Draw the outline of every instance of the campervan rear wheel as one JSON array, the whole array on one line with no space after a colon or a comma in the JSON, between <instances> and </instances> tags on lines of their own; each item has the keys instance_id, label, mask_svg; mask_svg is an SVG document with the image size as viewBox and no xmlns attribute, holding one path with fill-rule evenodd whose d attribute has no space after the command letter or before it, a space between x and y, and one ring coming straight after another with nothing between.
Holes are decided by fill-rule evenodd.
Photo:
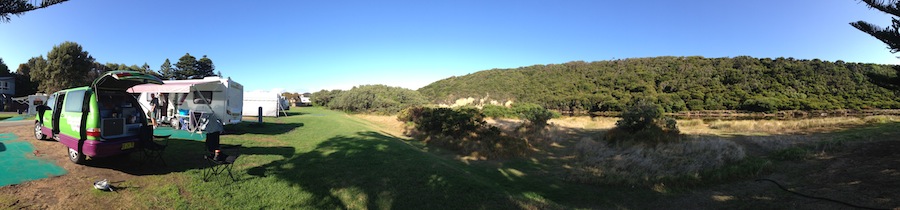
<instances>
[{"instance_id":1,"label":"campervan rear wheel","mask_svg":"<svg viewBox=\"0 0 900 210\"><path fill-rule=\"evenodd\" d=\"M70 148L68 148L69 160L73 162L73 163L80 164L84 163L85 159L85 156L74 149Z\"/></svg>"},{"instance_id":2,"label":"campervan rear wheel","mask_svg":"<svg viewBox=\"0 0 900 210\"><path fill-rule=\"evenodd\" d=\"M47 136L42 133L41 129L42 125L40 122L36 122L35 125L34 130L35 138L38 140L43 140L47 139Z\"/></svg>"}]
</instances>

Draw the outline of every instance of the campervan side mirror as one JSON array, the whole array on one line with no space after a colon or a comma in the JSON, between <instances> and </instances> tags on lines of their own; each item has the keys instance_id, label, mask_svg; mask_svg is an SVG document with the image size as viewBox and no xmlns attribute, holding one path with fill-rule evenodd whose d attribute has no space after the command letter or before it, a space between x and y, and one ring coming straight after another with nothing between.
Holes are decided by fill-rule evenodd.
<instances>
[{"instance_id":1,"label":"campervan side mirror","mask_svg":"<svg viewBox=\"0 0 900 210\"><path fill-rule=\"evenodd\" d=\"M39 105L35 107L38 112L42 112L47 110L51 110L51 108L49 106L45 105Z\"/></svg>"}]
</instances>

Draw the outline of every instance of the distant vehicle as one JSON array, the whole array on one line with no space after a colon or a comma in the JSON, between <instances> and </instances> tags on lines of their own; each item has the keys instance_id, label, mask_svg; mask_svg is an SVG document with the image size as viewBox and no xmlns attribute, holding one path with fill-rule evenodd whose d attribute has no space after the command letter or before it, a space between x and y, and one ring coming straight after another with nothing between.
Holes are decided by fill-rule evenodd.
<instances>
[{"instance_id":1,"label":"distant vehicle","mask_svg":"<svg viewBox=\"0 0 900 210\"><path fill-rule=\"evenodd\" d=\"M312 105L311 104L311 101L309 97L300 97L300 101L301 105L308 106Z\"/></svg>"},{"instance_id":2,"label":"distant vehicle","mask_svg":"<svg viewBox=\"0 0 900 210\"><path fill-rule=\"evenodd\" d=\"M77 164L83 164L87 157L106 157L135 151L139 140L152 138L152 128L148 125L144 110L139 106L137 101L124 90L140 84L164 84L161 80L154 76L132 71L110 71L94 81L91 86L68 89L53 93L47 100L47 105L38 106L34 129L35 138L41 140L49 138L55 139L67 147L69 160Z\"/></svg>"}]
</instances>

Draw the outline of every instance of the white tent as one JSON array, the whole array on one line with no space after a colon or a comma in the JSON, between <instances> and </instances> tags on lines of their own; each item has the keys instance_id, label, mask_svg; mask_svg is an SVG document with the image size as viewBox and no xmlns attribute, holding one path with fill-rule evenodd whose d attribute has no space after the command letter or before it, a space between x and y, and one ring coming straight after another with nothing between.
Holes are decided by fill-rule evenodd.
<instances>
[{"instance_id":1,"label":"white tent","mask_svg":"<svg viewBox=\"0 0 900 210\"><path fill-rule=\"evenodd\" d=\"M257 116L259 113L259 108L262 107L262 116L277 117L281 114L286 115L282 106L284 98L280 94L276 92L260 91L254 91L252 92L244 92L243 110L242 112L244 116Z\"/></svg>"}]
</instances>

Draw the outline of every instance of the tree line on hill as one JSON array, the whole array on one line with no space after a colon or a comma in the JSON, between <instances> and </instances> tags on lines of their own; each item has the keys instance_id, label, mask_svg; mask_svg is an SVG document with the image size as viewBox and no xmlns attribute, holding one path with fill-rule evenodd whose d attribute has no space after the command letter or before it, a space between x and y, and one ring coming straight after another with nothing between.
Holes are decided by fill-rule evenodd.
<instances>
[{"instance_id":1,"label":"tree line on hill","mask_svg":"<svg viewBox=\"0 0 900 210\"><path fill-rule=\"evenodd\" d=\"M535 103L550 109L578 112L609 111L622 111L627 106L638 100L645 100L662 105L666 113L691 110L742 110L764 112L772 112L780 110L821 110L846 109L900 108L900 99L896 90L891 88L889 82L898 78L891 65L823 61L818 59L811 60L788 58L756 58L745 56L730 58L708 58L692 56L688 57L653 57L590 62L576 61L562 64L536 65L511 69L493 69L437 81L417 90L432 102L450 104L457 99L470 97L504 101Z\"/></svg>"},{"instance_id":2,"label":"tree line on hill","mask_svg":"<svg viewBox=\"0 0 900 210\"><path fill-rule=\"evenodd\" d=\"M173 66L167 58L158 71L152 70L146 62L141 66L112 63L101 64L78 44L74 42L65 42L55 46L47 53L46 58L42 55L30 59L25 63L19 65L15 73L11 73L6 65L0 60L0 77L11 76L16 77L16 96L22 96L32 94L36 92L50 93L69 88L90 85L94 80L108 71L117 70L130 70L149 74L159 77L164 80L175 79L192 79L221 75L221 72L215 73L215 66L212 60L205 55L199 59L187 53Z\"/></svg>"},{"instance_id":3,"label":"tree line on hill","mask_svg":"<svg viewBox=\"0 0 900 210\"><path fill-rule=\"evenodd\" d=\"M397 113L409 107L424 105L428 101L419 92L405 88L382 85L363 85L347 90L323 90L313 93L311 99L313 105L326 107L347 112L366 113L393 114Z\"/></svg>"}]
</instances>

